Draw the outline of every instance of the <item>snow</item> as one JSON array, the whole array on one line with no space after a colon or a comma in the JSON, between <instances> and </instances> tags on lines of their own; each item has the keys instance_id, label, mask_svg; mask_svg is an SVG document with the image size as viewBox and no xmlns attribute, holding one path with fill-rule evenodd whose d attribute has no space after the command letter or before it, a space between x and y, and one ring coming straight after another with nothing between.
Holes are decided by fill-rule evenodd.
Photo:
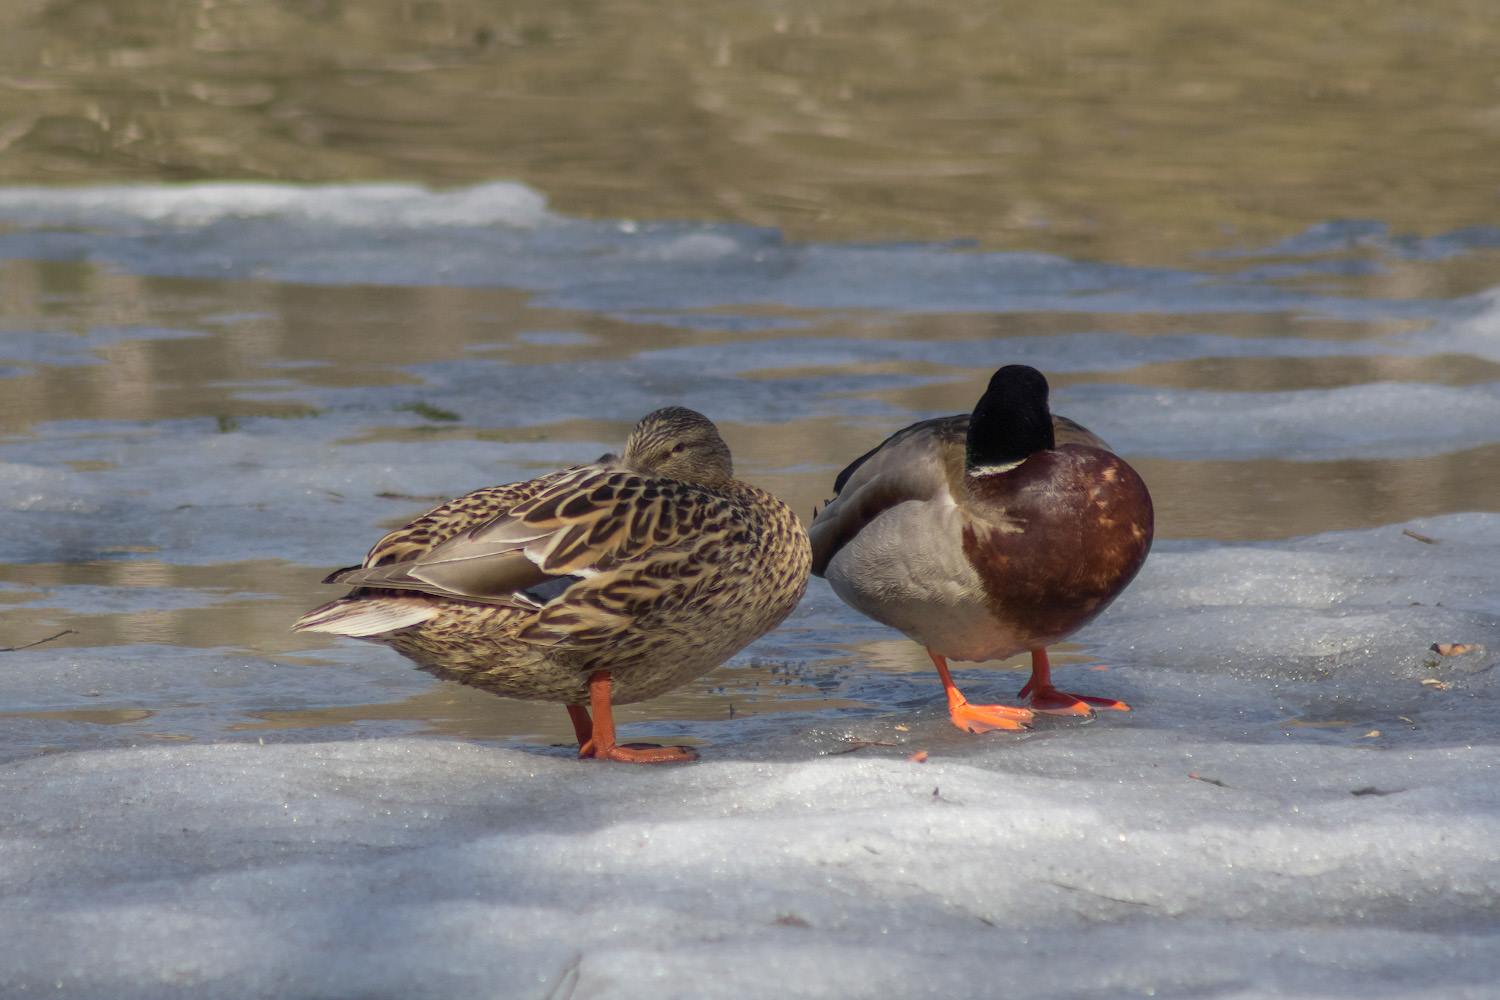
<instances>
[{"instance_id":1,"label":"snow","mask_svg":"<svg viewBox=\"0 0 1500 1000\"><path fill-rule=\"evenodd\" d=\"M1496 870L1494 747L1428 746L1380 754L1347 747L1263 744L1163 732L1148 719L1133 729L1097 727L1083 739L1039 739L916 765L897 759L722 760L660 774L591 768L514 751L406 740L283 746L233 744L89 753L27 761L7 776L8 832L1 857L15 891L8 904L9 984L103 996L202 995L543 995L571 976L578 996L988 996L999 981L1017 995L1493 995ZM1211 775L1226 788L1187 778L1189 772Z\"/></svg>"},{"instance_id":2,"label":"snow","mask_svg":"<svg viewBox=\"0 0 1500 1000\"><path fill-rule=\"evenodd\" d=\"M795 246L748 227L578 221L552 213L529 188L499 184L439 193L397 185L0 189L0 258L73 261L130 274L296 283L503 288L644 330L630 352L552 312L534 330L396 368L388 385L328 384L321 361L274 357L215 385L226 401L289 404L304 418L39 419L0 440L0 616L12 646L86 619L92 630L0 657L0 996L83 997L1223 997L1500 997L1500 980L1500 514L1490 509L1272 541L1164 537L1126 595L1053 658L1064 686L1125 698L1135 709L1084 723L1043 719L1030 734L969 737L947 724L936 679L915 645L845 608L819 580L786 625L698 684L623 715L625 738L694 742L702 763L654 770L574 761L563 713L443 687L385 650L285 634L325 570L352 561L390 523L436 497L597 457L643 412L671 400L774 439L802 420L870 439L932 412L907 401L1012 359L1066 375L1053 400L1134 458L1305 463L1443 456L1500 443L1500 384L1365 380L1332 387L1243 392L1151 382L1140 367L1202 360L1500 358L1500 289L1452 299L1382 299L1299 290L1284 280L1378 270L1383 254L1418 268L1493 245L1488 229L1409 240L1372 223L1332 223L1238 260L1232 274L1127 267L947 246ZM180 318L105 327L12 320L0 334L0 380L121 367L116 352L137 342L221 344L261 316L224 309L197 326ZM912 316L1039 311L1085 318L1047 337L991 323L918 336ZM770 452L739 460L747 475L827 485L836 464ZM1013 697L1021 671L956 663L956 679L975 700ZM447 693L493 720L481 734L454 735L426 701ZM1214 315L1286 314L1286 336L1226 334ZM551 428L586 421L555 441L474 431ZM1173 317L1173 328L1143 335L1120 316ZM426 420L417 403L441 404L461 421ZM1440 641L1474 648L1440 657Z\"/></svg>"},{"instance_id":3,"label":"snow","mask_svg":"<svg viewBox=\"0 0 1500 1000\"><path fill-rule=\"evenodd\" d=\"M15 223L87 228L134 223L190 228L257 219L289 220L352 228L379 226L413 227L502 225L518 227L534 226L550 219L542 195L522 185L502 181L444 192L432 192L411 184L318 185L299 187L275 184L238 182L189 184L167 187L152 185L99 186L83 188L15 187L0 189L0 217Z\"/></svg>"},{"instance_id":4,"label":"snow","mask_svg":"<svg viewBox=\"0 0 1500 1000\"><path fill-rule=\"evenodd\" d=\"M6 775L7 829L0 855L7 881L7 986L93 996L573 995L702 997L991 996L1001 982L1009 995L1493 996L1500 812L1496 749L1414 729L1379 750L1246 734L1232 726L1177 725L1179 713L1232 714L1172 690L1147 699L1134 720L960 747L929 718L913 736L948 748L923 765L888 756L818 758L805 738L766 759L754 748L724 748L707 764L658 772L589 766L515 750L405 739L262 746L242 743L74 753L19 762Z\"/></svg>"}]
</instances>

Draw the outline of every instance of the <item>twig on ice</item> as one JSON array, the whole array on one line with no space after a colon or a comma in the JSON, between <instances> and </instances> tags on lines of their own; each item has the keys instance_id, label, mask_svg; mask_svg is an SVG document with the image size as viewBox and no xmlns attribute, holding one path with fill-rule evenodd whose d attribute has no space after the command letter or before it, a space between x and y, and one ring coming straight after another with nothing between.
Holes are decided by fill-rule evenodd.
<instances>
[{"instance_id":1,"label":"twig on ice","mask_svg":"<svg viewBox=\"0 0 1500 1000\"><path fill-rule=\"evenodd\" d=\"M1217 778L1204 777L1194 772L1190 772L1187 776L1191 779L1214 785L1218 787L1225 788L1230 787L1225 783Z\"/></svg>"},{"instance_id":2,"label":"twig on ice","mask_svg":"<svg viewBox=\"0 0 1500 1000\"><path fill-rule=\"evenodd\" d=\"M69 629L65 629L53 635L23 645L11 647L0 647L0 652L6 652L19 651L32 648L70 634L76 634L76 630Z\"/></svg>"}]
</instances>

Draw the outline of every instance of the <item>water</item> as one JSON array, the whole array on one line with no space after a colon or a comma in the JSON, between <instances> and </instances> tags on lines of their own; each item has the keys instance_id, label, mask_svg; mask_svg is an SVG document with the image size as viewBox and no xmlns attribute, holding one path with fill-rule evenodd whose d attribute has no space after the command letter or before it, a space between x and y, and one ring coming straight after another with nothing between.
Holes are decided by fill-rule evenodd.
<instances>
[{"instance_id":1,"label":"water","mask_svg":"<svg viewBox=\"0 0 1500 1000\"><path fill-rule=\"evenodd\" d=\"M39 0L0 14L0 181L8 183L248 179L327 181L402 179L449 186L512 178L546 191L563 214L593 218L734 221L777 228L799 241L975 239L990 247L1040 249L1105 262L1176 263L1187 253L1273 243L1327 219L1370 219L1423 236L1495 221L1493 164L1500 156L1489 61L1500 32L1484 5L1447 0L1417 10L1395 0L1307 5L1273 0L1188 9L1168 2L1125 7L1093 2L940 5L860 0L811 10L710 0L685 11L643 0L527 0L500 8L473 0L281 0L253 5L192 0Z\"/></svg>"},{"instance_id":2,"label":"water","mask_svg":"<svg viewBox=\"0 0 1500 1000\"><path fill-rule=\"evenodd\" d=\"M0 655L0 757L12 819L0 828L9 920L0 986L86 996L542 993L611 996L976 995L999 974L1022 995L1494 995L1496 650L1500 650L1500 218L1494 203L1494 18L1462 5L1153 7L844 5L824 14L709 5L688 16L642 3L541 5L32 3L0 15L0 539L0 646L43 645ZM1131 591L1054 656L1063 683L1128 699L1137 711L1085 724L1046 720L1028 737L973 740L948 727L930 665L917 646L846 609L818 580L787 624L699 683L620 712L627 738L701 743L705 764L652 775L575 764L565 713L436 682L381 647L286 631L298 613L333 596L317 580L438 499L615 450L640 414L669 402L701 408L723 428L741 474L809 513L847 460L910 420L968 409L996 365L1017 360L1048 372L1057 408L1110 440L1143 473L1158 503L1158 547ZM973 698L1011 697L1020 662L957 671ZM1435 641L1479 647L1441 658Z\"/></svg>"}]
</instances>

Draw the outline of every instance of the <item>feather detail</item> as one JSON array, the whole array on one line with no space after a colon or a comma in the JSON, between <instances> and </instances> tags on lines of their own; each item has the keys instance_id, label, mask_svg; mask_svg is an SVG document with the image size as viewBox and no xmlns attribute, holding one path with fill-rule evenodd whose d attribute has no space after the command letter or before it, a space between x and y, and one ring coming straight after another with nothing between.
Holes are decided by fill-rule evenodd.
<instances>
[{"instance_id":1,"label":"feather detail","mask_svg":"<svg viewBox=\"0 0 1500 1000\"><path fill-rule=\"evenodd\" d=\"M323 632L359 638L367 638L392 632L427 621L437 613L438 608L430 602L410 598L382 597L374 599L340 599L321 606L306 613L292 625L294 631Z\"/></svg>"},{"instance_id":2,"label":"feather detail","mask_svg":"<svg viewBox=\"0 0 1500 1000\"><path fill-rule=\"evenodd\" d=\"M968 422L951 417L920 422L891 435L879 446L866 453L840 473L836 481L837 494L818 511L809 533L813 550L812 572L821 577L836 554L881 514L906 501L949 501L962 488L964 431Z\"/></svg>"},{"instance_id":3,"label":"feather detail","mask_svg":"<svg viewBox=\"0 0 1500 1000\"><path fill-rule=\"evenodd\" d=\"M433 673L512 697L580 704L588 699L587 676L594 670L612 671L614 703L639 702L701 675L777 624L793 609L805 589L810 555L806 533L788 507L769 493L734 479L727 447L706 417L669 407L644 418L632 433L624 454L522 482L480 489L440 505L380 539L359 566L335 572L326 581L355 588L348 596L305 615L295 627L383 641Z\"/></svg>"},{"instance_id":4,"label":"feather detail","mask_svg":"<svg viewBox=\"0 0 1500 1000\"><path fill-rule=\"evenodd\" d=\"M935 655L951 659L984 660L1040 649L1078 630L1103 611L1134 577L1148 553L1154 524L1149 492L1133 470L1085 427L1048 411L1046 379L1033 369L1011 365L997 371L972 413L924 420L896 432L846 467L835 480L835 496L817 511L810 531L814 573L827 579L835 593L851 607L912 637Z\"/></svg>"},{"instance_id":5,"label":"feather detail","mask_svg":"<svg viewBox=\"0 0 1500 1000\"><path fill-rule=\"evenodd\" d=\"M950 502L964 492L965 441L970 421L969 413L923 420L898 431L848 465L835 479L835 496L815 510L813 524L809 532L814 554L812 572L822 577L837 552L883 512L909 500ZM1073 420L1053 414L1053 427L1057 445L1078 444L1109 450L1104 441ZM1013 466L975 470L970 472L1008 472Z\"/></svg>"}]
</instances>

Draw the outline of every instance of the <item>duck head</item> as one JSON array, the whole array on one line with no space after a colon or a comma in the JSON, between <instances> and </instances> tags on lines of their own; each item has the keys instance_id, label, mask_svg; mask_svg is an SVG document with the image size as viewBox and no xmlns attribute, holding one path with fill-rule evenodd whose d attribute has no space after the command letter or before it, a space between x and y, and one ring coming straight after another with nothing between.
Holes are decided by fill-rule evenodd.
<instances>
[{"instance_id":1,"label":"duck head","mask_svg":"<svg viewBox=\"0 0 1500 1000\"><path fill-rule=\"evenodd\" d=\"M1048 404L1049 387L1044 376L1034 368L1023 365L1008 365L994 372L986 391L973 409L967 430L965 468L969 474L987 474L1006 471L1036 452L1051 449L1055 446L1053 423Z\"/></svg>"},{"instance_id":2,"label":"duck head","mask_svg":"<svg viewBox=\"0 0 1500 1000\"><path fill-rule=\"evenodd\" d=\"M640 472L707 486L717 486L733 478L733 467L730 451L712 421L694 410L673 406L659 409L643 417L631 432L624 448L623 463Z\"/></svg>"}]
</instances>

